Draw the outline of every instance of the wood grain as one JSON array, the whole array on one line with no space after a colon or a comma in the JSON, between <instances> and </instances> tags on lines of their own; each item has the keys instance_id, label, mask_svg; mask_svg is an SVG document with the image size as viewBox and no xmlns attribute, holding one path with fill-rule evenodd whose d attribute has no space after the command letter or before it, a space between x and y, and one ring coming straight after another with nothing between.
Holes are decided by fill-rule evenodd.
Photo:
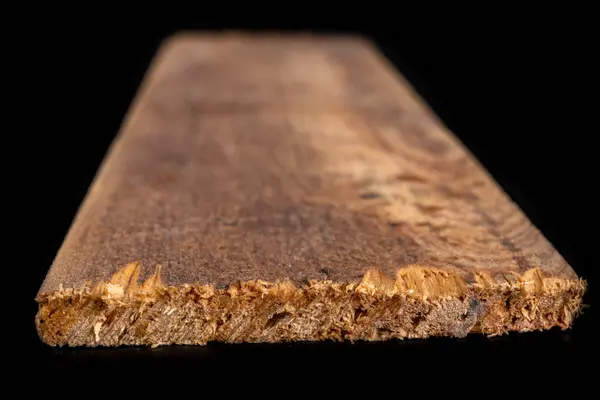
<instances>
[{"instance_id":1,"label":"wood grain","mask_svg":"<svg viewBox=\"0 0 600 400\"><path fill-rule=\"evenodd\" d=\"M290 282L296 288L312 282L364 283L369 271L378 271L382 277L397 277L405 267L427 268L456 276L466 285L534 282L523 278L535 272L546 286L551 278L578 288L570 314L577 312L584 285L569 265L469 153L368 41L353 37L211 35L178 35L163 45L128 116L37 295L41 304L66 289L83 292L101 282L110 282L123 266L138 260L135 280L157 279L156 265L161 265L161 287L174 288L189 285L210 285L223 290L241 281Z\"/></svg>"}]
</instances>

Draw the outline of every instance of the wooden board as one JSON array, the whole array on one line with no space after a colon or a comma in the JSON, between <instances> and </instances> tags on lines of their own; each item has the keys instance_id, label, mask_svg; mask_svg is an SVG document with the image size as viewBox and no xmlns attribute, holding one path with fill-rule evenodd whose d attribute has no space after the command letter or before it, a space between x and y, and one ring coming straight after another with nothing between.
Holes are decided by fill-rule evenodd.
<instances>
[{"instance_id":1,"label":"wooden board","mask_svg":"<svg viewBox=\"0 0 600 400\"><path fill-rule=\"evenodd\" d=\"M209 341L374 340L436 336L463 336L470 332L495 334L570 326L579 309L586 285L535 227L369 42L355 37L208 35L187 34L174 37L162 45L135 103L96 178L37 296L41 308L35 320L41 339L51 345L203 344Z\"/></svg>"}]
</instances>

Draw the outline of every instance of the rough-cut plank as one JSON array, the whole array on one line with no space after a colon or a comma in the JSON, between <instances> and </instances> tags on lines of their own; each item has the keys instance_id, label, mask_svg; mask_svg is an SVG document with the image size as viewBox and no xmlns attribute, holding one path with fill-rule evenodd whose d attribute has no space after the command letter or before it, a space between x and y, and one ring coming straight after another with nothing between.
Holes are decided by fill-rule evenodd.
<instances>
[{"instance_id":1,"label":"rough-cut plank","mask_svg":"<svg viewBox=\"0 0 600 400\"><path fill-rule=\"evenodd\" d=\"M367 340L444 335L461 337L472 331L493 335L514 331L569 327L579 311L585 283L447 129L433 116L404 81L366 40L348 37L199 36L183 35L170 40L162 47L133 108L87 196L37 296L40 308L36 321L41 340L51 345L200 344L210 341Z\"/></svg>"}]
</instances>

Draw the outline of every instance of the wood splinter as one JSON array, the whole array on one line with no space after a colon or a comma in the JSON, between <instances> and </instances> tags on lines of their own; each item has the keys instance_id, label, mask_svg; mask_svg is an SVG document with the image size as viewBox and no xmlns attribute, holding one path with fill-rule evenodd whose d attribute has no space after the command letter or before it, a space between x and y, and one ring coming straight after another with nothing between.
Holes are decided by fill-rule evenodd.
<instances>
[{"instance_id":1,"label":"wood splinter","mask_svg":"<svg viewBox=\"0 0 600 400\"><path fill-rule=\"evenodd\" d=\"M493 336L507 333L570 327L580 311L586 284L458 141L369 42L357 37L182 34L168 40L161 48L136 101L95 180L36 297L40 307L35 321L41 341L54 346L98 346L187 344L340 340L379 340L442 336L463 337L472 332Z\"/></svg>"}]
</instances>

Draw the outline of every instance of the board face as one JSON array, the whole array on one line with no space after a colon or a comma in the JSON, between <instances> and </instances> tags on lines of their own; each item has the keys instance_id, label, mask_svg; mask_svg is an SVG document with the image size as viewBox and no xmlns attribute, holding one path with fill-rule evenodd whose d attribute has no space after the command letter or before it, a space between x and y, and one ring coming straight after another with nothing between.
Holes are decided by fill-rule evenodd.
<instances>
[{"instance_id":1,"label":"board face","mask_svg":"<svg viewBox=\"0 0 600 400\"><path fill-rule=\"evenodd\" d=\"M360 281L367 270L376 269L391 277L410 264L452 270L471 283L483 276L494 281L511 281L535 268L545 276L577 279L574 271L465 148L432 113L401 76L383 58L369 41L352 37L188 35L174 37L162 47L119 134L99 172L41 288L41 294L107 280L125 264L141 261L140 280L150 277L159 263L164 285L209 284L220 286L256 279L272 282L288 278L298 286L311 280Z\"/></svg>"}]
</instances>

